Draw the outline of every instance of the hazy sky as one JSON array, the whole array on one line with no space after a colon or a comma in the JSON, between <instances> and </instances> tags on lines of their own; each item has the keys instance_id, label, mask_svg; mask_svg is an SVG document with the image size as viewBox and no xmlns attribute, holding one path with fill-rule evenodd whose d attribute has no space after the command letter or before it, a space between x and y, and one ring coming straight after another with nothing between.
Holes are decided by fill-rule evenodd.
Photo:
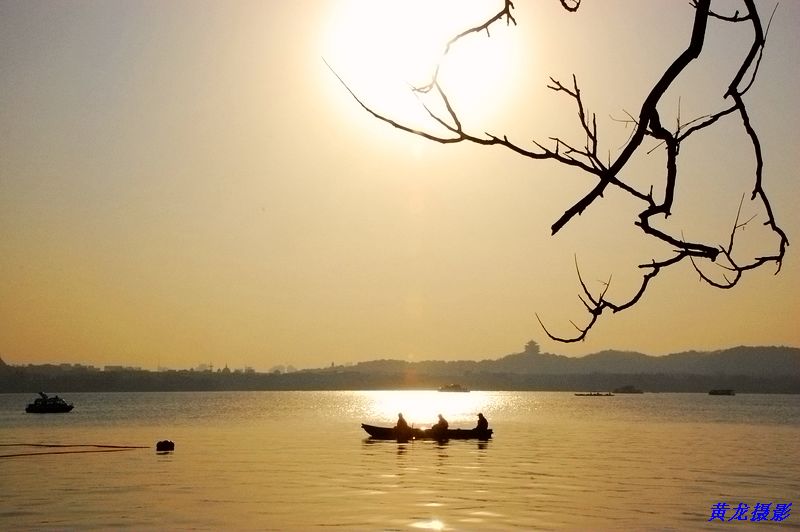
<instances>
[{"instance_id":1,"label":"hazy sky","mask_svg":"<svg viewBox=\"0 0 800 532\"><path fill-rule=\"evenodd\" d=\"M324 57L370 106L433 132L407 86L424 80L444 39L496 11L502 2L119 0L70 1L0 0L0 356L13 365L56 361L177 367L206 363L263 369L279 364L310 367L384 357L413 360L491 358L518 351L532 338L550 352L575 355L611 348L662 354L681 350L767 344L800 345L799 191L800 2L782 2L773 21L758 80L746 97L766 158L765 187L791 245L779 276L771 266L748 274L737 288L725 292L702 284L688 263L661 274L636 309L604 317L584 343L564 345L548 341L535 319L535 312L557 333L571 334L570 320L586 323L573 260L595 291L613 274L610 297L628 298L640 273L637 264L670 256L670 249L643 239L633 224L641 207L612 191L553 238L549 226L595 183L581 174L495 148L436 144L391 128L364 113L324 64ZM455 49L442 75L468 129L507 134L520 144L560 136L583 143L572 101L545 88L550 75L569 83L575 73L590 111L597 113L602 149L614 158L631 132L619 119L638 112L645 93L688 42L693 12L688 2L586 0L577 15L564 13L556 0L517 2L518 27L495 26L491 39L476 35ZM752 153L735 118L684 144L674 214L664 226L676 233L726 244L741 196L752 189ZM701 61L691 66L660 108L666 126L716 110L750 39L750 26L712 22ZM635 161L626 175L635 182L659 182L664 170L661 150ZM747 228L741 249L745 256L773 249L775 241L754 222ZM762 214L755 203L744 202L745 217ZM759 2L766 21L775 2ZM732 12L737 2L726 2L720 9Z\"/></svg>"}]
</instances>

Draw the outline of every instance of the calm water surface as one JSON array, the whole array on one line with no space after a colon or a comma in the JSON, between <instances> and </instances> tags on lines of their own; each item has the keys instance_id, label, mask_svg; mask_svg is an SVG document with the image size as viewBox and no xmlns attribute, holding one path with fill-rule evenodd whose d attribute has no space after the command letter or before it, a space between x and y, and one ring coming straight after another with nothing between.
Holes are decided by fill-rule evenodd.
<instances>
[{"instance_id":1,"label":"calm water surface","mask_svg":"<svg viewBox=\"0 0 800 532\"><path fill-rule=\"evenodd\" d=\"M576 397L570 393L512 392L224 392L216 393L155 393L61 394L76 405L74 412L58 415L24 414L24 407L34 396L0 393L0 530L324 530L689 530L752 529L768 531L800 529L800 396L760 395L651 394L607 397ZM405 444L368 441L359 423L393 425L398 411L418 426L430 426L441 411L454 427L474 427L476 412L483 411L496 433L492 441L413 442ZM712 505L716 503L794 503L794 514L781 523L762 522L708 523ZM176 441L175 453L156 455L153 444L162 438ZM123 450L93 447L36 447L29 444L145 446Z\"/></svg>"}]
</instances>

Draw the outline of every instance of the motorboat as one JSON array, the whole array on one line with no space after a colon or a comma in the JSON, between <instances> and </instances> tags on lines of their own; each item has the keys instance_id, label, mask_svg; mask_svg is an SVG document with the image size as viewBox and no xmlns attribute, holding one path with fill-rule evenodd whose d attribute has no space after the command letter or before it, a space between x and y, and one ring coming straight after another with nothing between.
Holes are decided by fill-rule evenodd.
<instances>
[{"instance_id":1,"label":"motorboat","mask_svg":"<svg viewBox=\"0 0 800 532\"><path fill-rule=\"evenodd\" d=\"M453 384L448 384L440 387L439 390L441 392L469 392L469 389L460 384L455 383Z\"/></svg>"},{"instance_id":2,"label":"motorboat","mask_svg":"<svg viewBox=\"0 0 800 532\"><path fill-rule=\"evenodd\" d=\"M64 413L69 412L74 408L74 404L68 403L58 396L50 397L46 394L42 392L39 392L40 397L35 399L33 403L28 404L25 410L28 413Z\"/></svg>"}]
</instances>

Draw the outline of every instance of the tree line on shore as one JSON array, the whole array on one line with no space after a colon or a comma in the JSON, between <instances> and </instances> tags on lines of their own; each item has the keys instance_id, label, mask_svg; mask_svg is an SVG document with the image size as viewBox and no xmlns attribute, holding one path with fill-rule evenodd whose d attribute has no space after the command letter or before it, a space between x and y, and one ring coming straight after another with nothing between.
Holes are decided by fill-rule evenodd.
<instances>
[{"instance_id":1,"label":"tree line on shore","mask_svg":"<svg viewBox=\"0 0 800 532\"><path fill-rule=\"evenodd\" d=\"M788 347L740 347L714 352L689 352L657 357L631 352L607 351L583 357L567 357L540 352L536 342L529 342L523 352L511 354L496 360L468 361L433 361L411 362L389 359L377 360L350 365L288 372L247 372L179 370L155 371L127 368L101 371L85 366L67 364L14 366L0 361L0 393L27 393L43 390L66 392L263 390L358 390L381 389L437 389L444 384L458 382L473 390L607 391L629 384L648 392L704 392L716 388L729 388L741 393L800 393L800 349Z\"/></svg>"}]
</instances>

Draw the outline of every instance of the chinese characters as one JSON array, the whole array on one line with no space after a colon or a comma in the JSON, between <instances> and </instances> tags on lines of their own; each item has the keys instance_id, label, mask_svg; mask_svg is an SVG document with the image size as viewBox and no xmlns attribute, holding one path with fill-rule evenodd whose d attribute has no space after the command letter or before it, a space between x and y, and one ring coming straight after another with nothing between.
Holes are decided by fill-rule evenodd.
<instances>
[{"instance_id":1,"label":"chinese characters","mask_svg":"<svg viewBox=\"0 0 800 532\"><path fill-rule=\"evenodd\" d=\"M740 502L734 509L727 502L718 502L711 507L711 516L708 522L718 520L723 522L738 521L749 521L753 522L766 521L780 522L785 520L789 517L792 503L776 503L773 508L773 503L757 503L751 508L748 504ZM732 511L730 517L728 517L728 511ZM748 511L750 511L750 515L748 517Z\"/></svg>"}]
</instances>

